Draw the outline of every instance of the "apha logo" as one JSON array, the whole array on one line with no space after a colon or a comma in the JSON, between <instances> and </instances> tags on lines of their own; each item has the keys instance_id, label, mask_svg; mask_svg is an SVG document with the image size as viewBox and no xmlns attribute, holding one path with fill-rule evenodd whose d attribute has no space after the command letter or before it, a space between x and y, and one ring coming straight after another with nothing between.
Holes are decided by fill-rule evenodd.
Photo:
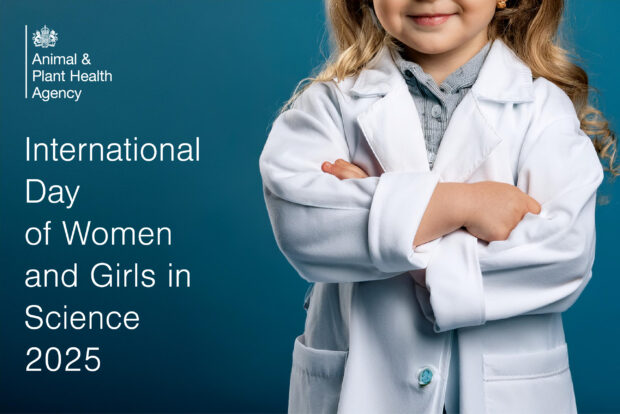
<instances>
[{"instance_id":1,"label":"apha logo","mask_svg":"<svg viewBox=\"0 0 620 414\"><path fill-rule=\"evenodd\" d=\"M51 30L45 25L40 31L38 29L33 35L33 39L35 47L41 47L43 48L54 47L58 39L58 33L53 30Z\"/></svg>"}]
</instances>

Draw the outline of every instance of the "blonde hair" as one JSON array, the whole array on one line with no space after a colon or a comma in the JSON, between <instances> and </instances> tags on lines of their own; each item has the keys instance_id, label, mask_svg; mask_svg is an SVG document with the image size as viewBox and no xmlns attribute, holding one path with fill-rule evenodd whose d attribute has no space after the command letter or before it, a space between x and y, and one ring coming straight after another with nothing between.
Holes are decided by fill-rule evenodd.
<instances>
[{"instance_id":1,"label":"blonde hair","mask_svg":"<svg viewBox=\"0 0 620 414\"><path fill-rule=\"evenodd\" d=\"M595 89L589 85L587 73L570 59L568 50L561 46L558 37L558 31L564 8L564 0L508 0L506 8L497 10L488 27L489 40L500 38L530 67L534 78L544 77L558 86L571 98L580 121L582 130L589 135L599 156L608 159L609 165L603 169L610 172L614 178L620 174L619 167L614 167L617 145L617 138L602 113L589 102L590 91ZM327 13L331 29L332 52L316 76L304 78L298 83L292 96L280 109L279 114L287 110L299 95L314 82L326 82L334 79L341 80L349 76L356 76L384 45L396 52L402 51L404 45L385 31L377 20L371 0L325 0ZM303 82L310 81L300 88Z\"/></svg>"}]
</instances>

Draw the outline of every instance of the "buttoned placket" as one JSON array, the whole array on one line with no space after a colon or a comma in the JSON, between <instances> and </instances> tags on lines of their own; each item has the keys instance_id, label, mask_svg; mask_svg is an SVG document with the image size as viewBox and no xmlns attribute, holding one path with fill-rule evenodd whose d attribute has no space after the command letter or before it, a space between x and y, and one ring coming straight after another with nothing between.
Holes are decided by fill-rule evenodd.
<instances>
[{"instance_id":1,"label":"buttoned placket","mask_svg":"<svg viewBox=\"0 0 620 414\"><path fill-rule=\"evenodd\" d=\"M413 67L405 71L405 76L409 75L406 80L409 88L412 95L420 95L423 99L423 104L421 108L421 119L424 132L433 131L440 131L440 133L425 134L429 164L430 168L432 169L443 133L447 127L448 121L456 105L449 105L448 99L460 100L463 97L458 95L461 89L470 85L467 82L461 85L455 84L450 77L443 81L439 87L432 77L423 71L418 67ZM463 69L459 67L451 76L452 78L457 77L462 75Z\"/></svg>"},{"instance_id":2,"label":"buttoned placket","mask_svg":"<svg viewBox=\"0 0 620 414\"><path fill-rule=\"evenodd\" d=\"M419 64L404 59L399 55L396 62L402 73L418 109L427 149L427 156L430 169L432 169L440 143L452 114L457 106L474 82L484 59L490 48L490 43L487 43L475 56L448 76L441 84L437 85L433 78L423 70Z\"/></svg>"}]
</instances>

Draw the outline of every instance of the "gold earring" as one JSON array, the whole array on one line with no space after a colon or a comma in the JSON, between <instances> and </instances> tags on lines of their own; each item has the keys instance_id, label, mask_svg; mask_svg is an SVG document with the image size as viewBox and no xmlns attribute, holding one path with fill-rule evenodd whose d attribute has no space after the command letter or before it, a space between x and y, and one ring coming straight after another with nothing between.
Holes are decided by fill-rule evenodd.
<instances>
[{"instance_id":1,"label":"gold earring","mask_svg":"<svg viewBox=\"0 0 620 414\"><path fill-rule=\"evenodd\" d=\"M506 8L506 0L501 0L497 2L497 8L502 9Z\"/></svg>"}]
</instances>

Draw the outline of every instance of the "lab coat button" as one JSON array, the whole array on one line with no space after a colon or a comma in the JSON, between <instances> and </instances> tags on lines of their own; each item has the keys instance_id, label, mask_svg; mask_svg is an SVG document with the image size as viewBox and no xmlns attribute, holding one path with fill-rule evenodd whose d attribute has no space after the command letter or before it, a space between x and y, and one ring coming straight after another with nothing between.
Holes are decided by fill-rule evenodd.
<instances>
[{"instance_id":1,"label":"lab coat button","mask_svg":"<svg viewBox=\"0 0 620 414\"><path fill-rule=\"evenodd\" d=\"M437 118L440 116L441 112L441 107L438 105L434 105L431 110L431 115L436 118Z\"/></svg>"},{"instance_id":2,"label":"lab coat button","mask_svg":"<svg viewBox=\"0 0 620 414\"><path fill-rule=\"evenodd\" d=\"M419 371L418 377L419 385L423 386L427 385L431 382L433 374L432 370L430 368L426 367Z\"/></svg>"}]
</instances>

